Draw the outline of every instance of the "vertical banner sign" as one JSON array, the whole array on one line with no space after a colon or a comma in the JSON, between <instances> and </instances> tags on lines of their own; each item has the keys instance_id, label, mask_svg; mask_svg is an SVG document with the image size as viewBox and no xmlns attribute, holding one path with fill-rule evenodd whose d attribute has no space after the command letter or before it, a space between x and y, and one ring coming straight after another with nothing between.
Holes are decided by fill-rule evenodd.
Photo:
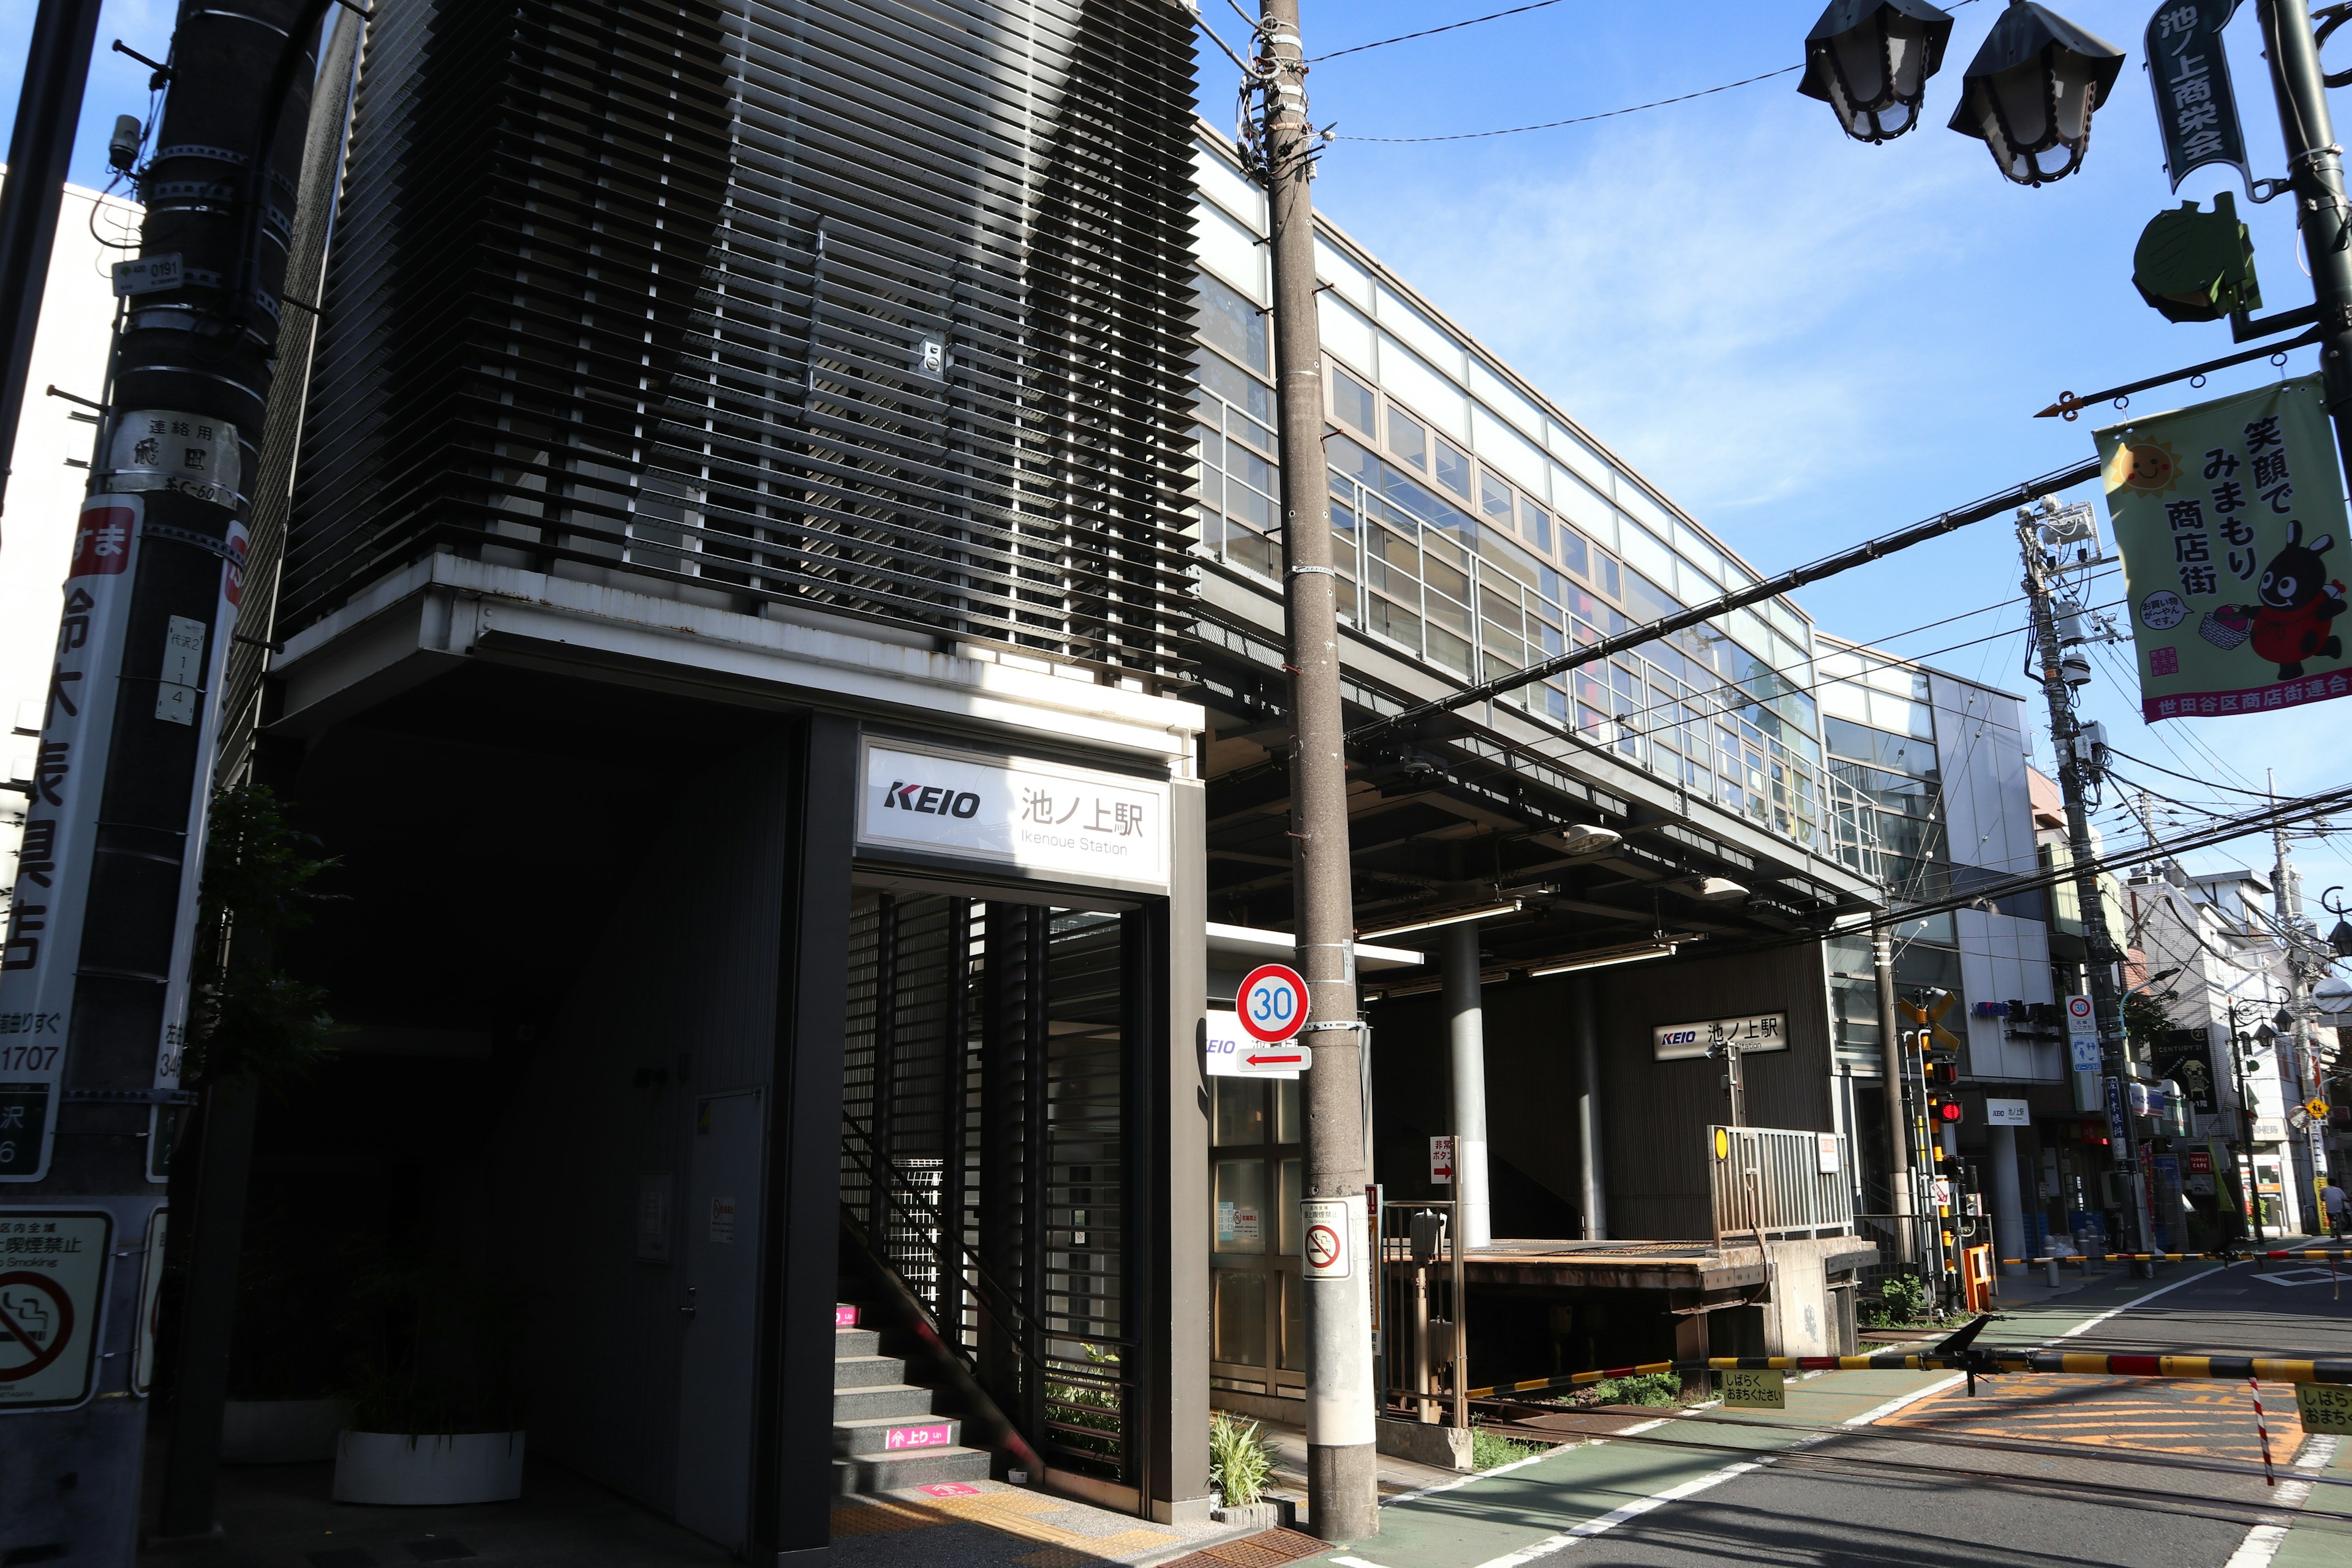
<instances>
[{"instance_id":1,"label":"vertical banner sign","mask_svg":"<svg viewBox=\"0 0 2352 1568\"><path fill-rule=\"evenodd\" d=\"M82 506L70 562L24 829L15 902L0 946L0 1182L38 1182L47 1170L98 822L96 794L101 786L119 695L142 691L144 684L100 679L100 672L121 668L143 506L141 496L90 496Z\"/></svg>"},{"instance_id":2,"label":"vertical banner sign","mask_svg":"<svg viewBox=\"0 0 2352 1568\"><path fill-rule=\"evenodd\" d=\"M2252 194L2243 134L2221 32L2237 8L2240 0L2164 0L2149 21L2144 38L2145 54L2171 187L2177 192L2187 174L2206 164L2221 163L2236 169Z\"/></svg>"},{"instance_id":3,"label":"vertical banner sign","mask_svg":"<svg viewBox=\"0 0 2352 1568\"><path fill-rule=\"evenodd\" d=\"M2295 707L2352 694L2352 674L2345 657L2346 515L2332 431L2316 374L2095 432L2112 523L2122 553L2140 673L2144 719L2229 715Z\"/></svg>"}]
</instances>

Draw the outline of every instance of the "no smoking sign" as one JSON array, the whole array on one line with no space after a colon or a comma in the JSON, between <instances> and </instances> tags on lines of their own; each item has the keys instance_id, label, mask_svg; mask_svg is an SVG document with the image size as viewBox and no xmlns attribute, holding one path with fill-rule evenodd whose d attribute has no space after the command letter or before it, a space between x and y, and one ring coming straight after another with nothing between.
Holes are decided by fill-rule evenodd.
<instances>
[{"instance_id":1,"label":"no smoking sign","mask_svg":"<svg viewBox=\"0 0 2352 1568\"><path fill-rule=\"evenodd\" d=\"M79 1405L89 1397L111 1222L104 1213L0 1208L0 1411Z\"/></svg>"},{"instance_id":2,"label":"no smoking sign","mask_svg":"<svg viewBox=\"0 0 2352 1568\"><path fill-rule=\"evenodd\" d=\"M1309 1279L1346 1279L1352 1273L1352 1246L1355 1226L1349 1215L1349 1205L1343 1200L1309 1200L1302 1203L1303 1275Z\"/></svg>"}]
</instances>

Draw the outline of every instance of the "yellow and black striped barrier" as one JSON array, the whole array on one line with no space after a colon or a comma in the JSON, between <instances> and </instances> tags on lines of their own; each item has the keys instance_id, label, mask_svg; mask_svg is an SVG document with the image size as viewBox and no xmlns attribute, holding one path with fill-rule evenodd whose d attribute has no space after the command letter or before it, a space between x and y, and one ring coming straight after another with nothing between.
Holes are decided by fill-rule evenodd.
<instances>
[{"instance_id":1,"label":"yellow and black striped barrier","mask_svg":"<svg viewBox=\"0 0 2352 1568\"><path fill-rule=\"evenodd\" d=\"M2094 1353L1963 1347L1953 1353L1878 1353L1870 1355L1801 1357L1723 1357L1702 1360L1643 1363L1497 1384L1468 1391L1467 1398L1477 1400L1585 1386L1601 1381L1643 1375L1753 1370L1796 1372L1890 1370L1969 1372L1977 1375L2026 1372L2088 1375L2352 1384L2352 1359Z\"/></svg>"},{"instance_id":2,"label":"yellow and black striped barrier","mask_svg":"<svg viewBox=\"0 0 2352 1568\"><path fill-rule=\"evenodd\" d=\"M2352 1250L2342 1248L2284 1249L2191 1252L2130 1252L2061 1255L2055 1259L2062 1264L2078 1265L2087 1260L2111 1261L2258 1260L2337 1260L2352 1264ZM2041 1265L2052 1261L2048 1257L2000 1258L2002 1265Z\"/></svg>"}]
</instances>

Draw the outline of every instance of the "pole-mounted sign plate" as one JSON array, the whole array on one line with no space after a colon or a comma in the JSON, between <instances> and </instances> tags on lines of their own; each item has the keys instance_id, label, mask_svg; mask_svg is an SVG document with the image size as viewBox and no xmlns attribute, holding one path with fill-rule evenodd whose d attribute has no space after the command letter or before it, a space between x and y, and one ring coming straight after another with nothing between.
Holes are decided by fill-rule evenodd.
<instances>
[{"instance_id":1,"label":"pole-mounted sign plate","mask_svg":"<svg viewBox=\"0 0 2352 1568\"><path fill-rule=\"evenodd\" d=\"M1214 1009L1206 1015L1206 1071L1212 1077L1265 1078L1297 1080L1301 1071L1312 1066L1312 1050L1295 1042L1268 1043L1251 1037L1243 1028L1236 1013Z\"/></svg>"},{"instance_id":2,"label":"pole-mounted sign plate","mask_svg":"<svg viewBox=\"0 0 2352 1568\"><path fill-rule=\"evenodd\" d=\"M0 1207L0 1412L78 1406L90 1398L112 1221L104 1212Z\"/></svg>"},{"instance_id":3,"label":"pole-mounted sign plate","mask_svg":"<svg viewBox=\"0 0 2352 1568\"><path fill-rule=\"evenodd\" d=\"M2185 177L2199 167L2216 163L2236 168L2252 191L2245 142L2221 33L2241 0L2166 0L2151 17L2145 34L2145 54L2171 188L2177 192Z\"/></svg>"},{"instance_id":4,"label":"pole-mounted sign plate","mask_svg":"<svg viewBox=\"0 0 2352 1568\"><path fill-rule=\"evenodd\" d=\"M1343 1200L1308 1200L1302 1203L1303 1274L1309 1279L1344 1279L1352 1277L1353 1227L1349 1212L1349 1205Z\"/></svg>"},{"instance_id":5,"label":"pole-mounted sign plate","mask_svg":"<svg viewBox=\"0 0 2352 1568\"><path fill-rule=\"evenodd\" d=\"M1292 1039L1307 1020L1310 1004L1306 982L1295 970L1282 964L1265 964L1246 974L1237 992L1236 1011L1243 1030L1255 1039L1266 1044L1279 1044Z\"/></svg>"}]
</instances>

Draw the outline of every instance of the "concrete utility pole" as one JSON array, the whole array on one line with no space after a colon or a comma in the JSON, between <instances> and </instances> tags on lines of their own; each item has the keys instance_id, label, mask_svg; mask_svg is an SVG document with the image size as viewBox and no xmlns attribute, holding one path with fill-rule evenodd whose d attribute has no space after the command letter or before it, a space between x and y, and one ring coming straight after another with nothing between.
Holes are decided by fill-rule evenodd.
<instances>
[{"instance_id":1,"label":"concrete utility pole","mask_svg":"<svg viewBox=\"0 0 2352 1568\"><path fill-rule=\"evenodd\" d=\"M0 510L5 509L5 489L62 199L100 6L100 0L39 0L8 151L5 186L0 186Z\"/></svg>"},{"instance_id":2,"label":"concrete utility pole","mask_svg":"<svg viewBox=\"0 0 2352 1568\"><path fill-rule=\"evenodd\" d=\"M1913 1135L1906 1090L1906 1068L1898 1023L1891 933L1883 928L1874 931L1872 941L1878 1014L1882 1037L1883 1087L1885 1105L1888 1182L1898 1261L1916 1265L1920 1260L1915 1221L1915 1198L1909 1154Z\"/></svg>"},{"instance_id":3,"label":"concrete utility pole","mask_svg":"<svg viewBox=\"0 0 2352 1568\"><path fill-rule=\"evenodd\" d=\"M1316 1056L1303 1080L1305 1197L1310 1215L1345 1216L1344 1251L1353 1267L1320 1270L1310 1256L1305 1274L1308 1477L1312 1530L1324 1541L1362 1540L1379 1533L1374 1426L1379 1400L1370 1344L1370 1294L1378 1259L1368 1255L1361 1044L1352 964L1352 889L1334 554L1322 443L1325 423L1310 187L1318 136L1308 121L1297 0L1263 0L1257 63L1265 108L1259 153L1267 195L1279 426L1289 659L1297 953L1312 998L1307 1037Z\"/></svg>"},{"instance_id":4,"label":"concrete utility pole","mask_svg":"<svg viewBox=\"0 0 2352 1568\"><path fill-rule=\"evenodd\" d=\"M2088 982L2102 1048L2102 1062L2118 1089L2133 1076L2113 966L2121 956L2106 927L2085 802L2094 769L2091 758L2078 754L2079 726L2074 719L2072 691L2064 678L2049 574L2053 564L2036 536L2041 518L2033 509L2019 509L2017 531L2024 570L2023 586L2031 603L2032 621L2065 815L2086 951ZM2127 1111L2123 1117L2124 1149L2110 1152L2116 1168L2129 1174L2127 1250L2146 1252L2147 1226L2137 1135ZM2040 504L2042 512L2055 511L2055 503L2046 498Z\"/></svg>"},{"instance_id":5,"label":"concrete utility pole","mask_svg":"<svg viewBox=\"0 0 2352 1568\"><path fill-rule=\"evenodd\" d=\"M2273 906L2277 930L2286 955L2292 1026L2281 1037L2294 1065L2294 1091L2299 1100L2310 1099L2317 1078L2315 1062L2309 1055L2308 1004L2314 975L2307 952L2298 872L2292 863L2287 835L2284 826L2273 826ZM2326 1215L2317 1209L2317 1191L2326 1168L2320 1128L2315 1124L2302 1129L2294 1142L2298 1208L2309 1207L2313 1233L2326 1233ZM2266 789L2274 806L2277 803L2274 770L2266 770Z\"/></svg>"},{"instance_id":6,"label":"concrete utility pole","mask_svg":"<svg viewBox=\"0 0 2352 1568\"><path fill-rule=\"evenodd\" d=\"M223 659L241 591L247 486L273 370L285 237L311 79L310 41L328 0L247 0L235 10L184 5L173 44L171 93L142 182L147 209L71 563L27 821L18 896L0 966L0 1015L34 1020L33 1042L51 1041L5 1096L19 1136L1 1142L0 1197L10 1241L58 1239L44 1255L10 1247L0 1268L58 1258L40 1282L12 1270L17 1308L37 1297L40 1328L17 1324L16 1373L0 1390L0 1537L21 1560L130 1565L137 1547L153 1305L165 1237L163 1202L186 1024ZM38 1372L26 1372L26 1335L40 1337Z\"/></svg>"}]
</instances>

